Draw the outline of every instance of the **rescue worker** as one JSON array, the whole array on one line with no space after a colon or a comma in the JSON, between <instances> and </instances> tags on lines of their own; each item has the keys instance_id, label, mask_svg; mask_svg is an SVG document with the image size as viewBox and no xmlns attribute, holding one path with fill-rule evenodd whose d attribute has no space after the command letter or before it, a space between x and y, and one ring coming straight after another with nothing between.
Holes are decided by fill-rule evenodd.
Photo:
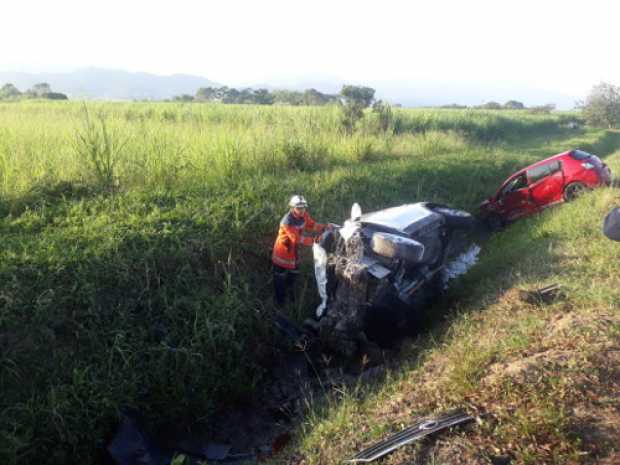
<instances>
[{"instance_id":1,"label":"rescue worker","mask_svg":"<svg viewBox=\"0 0 620 465\"><path fill-rule=\"evenodd\" d=\"M275 302L278 307L284 307L288 296L294 302L294 285L296 277L299 272L299 257L298 250L300 245L311 246L325 229L326 225L318 223L312 218L307 211L308 204L302 195L293 195L289 202L290 211L285 214L280 223L278 235L274 244L272 256Z\"/></svg>"}]
</instances>

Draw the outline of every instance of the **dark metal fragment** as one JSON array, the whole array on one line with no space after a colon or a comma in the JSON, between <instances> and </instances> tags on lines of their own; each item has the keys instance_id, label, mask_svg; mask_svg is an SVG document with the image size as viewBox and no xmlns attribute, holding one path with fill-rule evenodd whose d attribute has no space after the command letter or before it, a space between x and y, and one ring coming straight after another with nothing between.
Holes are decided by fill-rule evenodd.
<instances>
[{"instance_id":1,"label":"dark metal fragment","mask_svg":"<svg viewBox=\"0 0 620 465\"><path fill-rule=\"evenodd\" d=\"M460 410L457 410L440 416L423 419L417 421L409 427L398 433L364 450L351 459L344 461L350 463L368 463L386 455L395 450L416 440L446 428L474 420L475 418Z\"/></svg>"},{"instance_id":2,"label":"dark metal fragment","mask_svg":"<svg viewBox=\"0 0 620 465\"><path fill-rule=\"evenodd\" d=\"M561 286L560 284L553 284L537 290L532 291L520 290L519 292L519 296L521 300L531 304L550 304L555 300L562 296L562 294L560 290Z\"/></svg>"}]
</instances>

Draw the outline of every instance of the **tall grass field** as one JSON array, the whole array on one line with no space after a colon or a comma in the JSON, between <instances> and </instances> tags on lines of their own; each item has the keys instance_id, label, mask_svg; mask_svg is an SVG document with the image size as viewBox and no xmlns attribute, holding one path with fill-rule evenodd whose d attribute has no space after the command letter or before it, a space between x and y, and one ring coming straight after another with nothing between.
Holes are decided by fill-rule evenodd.
<instances>
[{"instance_id":1,"label":"tall grass field","mask_svg":"<svg viewBox=\"0 0 620 465\"><path fill-rule=\"evenodd\" d=\"M577 113L533 115L522 112L467 110L396 110L387 131L382 130L373 113L367 113L352 136L342 131L338 107L268 107L241 105L153 103L96 103L24 101L0 104L0 393L0 464L94 464L123 407L139 409L150 424L191 419L208 423L215 409L251 398L272 358L275 335L268 320L271 313L270 248L290 194L301 193L309 200L311 214L320 221L342 222L354 201L368 211L402 203L426 200L442 202L473 211L514 169L576 146L606 156L620 146L618 133L569 125L580 120ZM288 310L291 317L301 321L318 301L307 259L297 304Z\"/></svg>"}]
</instances>

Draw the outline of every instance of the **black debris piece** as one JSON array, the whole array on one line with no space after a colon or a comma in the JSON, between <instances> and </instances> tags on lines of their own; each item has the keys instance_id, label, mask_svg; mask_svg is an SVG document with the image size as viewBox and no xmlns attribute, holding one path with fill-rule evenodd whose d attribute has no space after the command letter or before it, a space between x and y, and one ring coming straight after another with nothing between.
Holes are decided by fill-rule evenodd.
<instances>
[{"instance_id":1,"label":"black debris piece","mask_svg":"<svg viewBox=\"0 0 620 465\"><path fill-rule=\"evenodd\" d=\"M368 463L382 457L403 446L436 432L447 428L474 420L474 418L461 410L457 410L443 415L419 420L409 427L398 433L364 450L351 459L344 461L350 463Z\"/></svg>"},{"instance_id":2,"label":"black debris piece","mask_svg":"<svg viewBox=\"0 0 620 465\"><path fill-rule=\"evenodd\" d=\"M106 449L113 462L117 465L169 465L176 454L182 454L198 460L206 460L224 464L231 465L255 463L259 454L266 455L261 451L242 453L234 453L232 445L207 441L191 434L168 439L162 444L146 433L139 420L137 414L122 412L122 420L115 435Z\"/></svg>"},{"instance_id":3,"label":"black debris piece","mask_svg":"<svg viewBox=\"0 0 620 465\"><path fill-rule=\"evenodd\" d=\"M148 434L146 434L135 417L124 413L119 427L116 434L107 447L107 451L117 465L165 465L169 464L172 458L172 454L163 451Z\"/></svg>"},{"instance_id":4,"label":"black debris piece","mask_svg":"<svg viewBox=\"0 0 620 465\"><path fill-rule=\"evenodd\" d=\"M606 217L603 224L603 232L605 236L612 240L616 241L620 241L620 206L612 210Z\"/></svg>"},{"instance_id":5,"label":"black debris piece","mask_svg":"<svg viewBox=\"0 0 620 465\"><path fill-rule=\"evenodd\" d=\"M512 462L512 458L510 456L506 455L501 455L497 456L492 456L490 457L491 463L493 465L508 465Z\"/></svg>"}]
</instances>

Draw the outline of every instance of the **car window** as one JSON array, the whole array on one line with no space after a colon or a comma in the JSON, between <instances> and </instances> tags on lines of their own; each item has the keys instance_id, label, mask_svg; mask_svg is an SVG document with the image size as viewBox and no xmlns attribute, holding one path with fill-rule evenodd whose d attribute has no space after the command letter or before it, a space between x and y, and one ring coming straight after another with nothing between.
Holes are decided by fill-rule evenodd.
<instances>
[{"instance_id":1,"label":"car window","mask_svg":"<svg viewBox=\"0 0 620 465\"><path fill-rule=\"evenodd\" d=\"M548 164L549 170L549 175L551 175L557 172L561 171L561 163L559 160Z\"/></svg>"},{"instance_id":2,"label":"car window","mask_svg":"<svg viewBox=\"0 0 620 465\"><path fill-rule=\"evenodd\" d=\"M559 161L554 161L531 169L527 171L527 177L530 183L534 183L561 170L561 165Z\"/></svg>"},{"instance_id":3,"label":"car window","mask_svg":"<svg viewBox=\"0 0 620 465\"><path fill-rule=\"evenodd\" d=\"M591 157L592 155L587 152L580 150L573 150L570 154L572 158L580 161L585 160Z\"/></svg>"},{"instance_id":4,"label":"car window","mask_svg":"<svg viewBox=\"0 0 620 465\"><path fill-rule=\"evenodd\" d=\"M527 180L525 174L522 174L509 181L506 185L502 190L501 195L502 196L525 187L527 187Z\"/></svg>"}]
</instances>

